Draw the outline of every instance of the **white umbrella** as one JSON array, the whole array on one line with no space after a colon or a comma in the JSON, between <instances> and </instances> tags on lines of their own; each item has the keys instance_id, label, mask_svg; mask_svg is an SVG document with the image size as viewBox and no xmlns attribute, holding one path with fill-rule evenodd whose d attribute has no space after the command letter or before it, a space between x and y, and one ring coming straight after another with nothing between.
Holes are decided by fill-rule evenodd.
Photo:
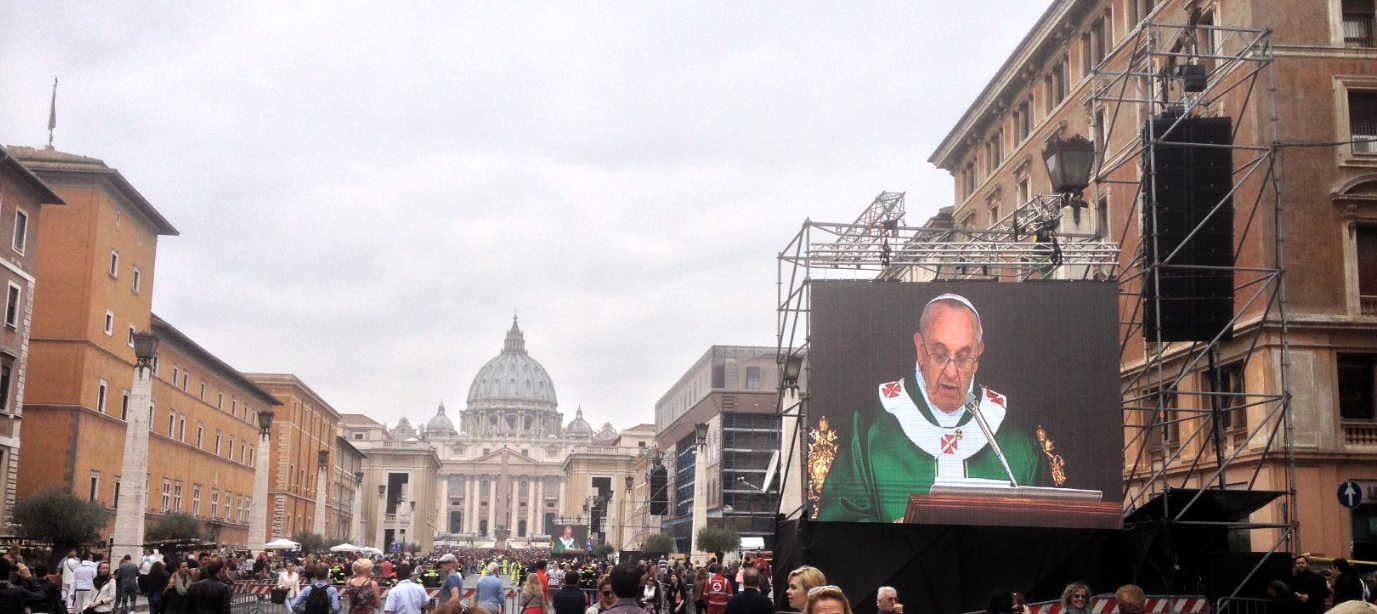
<instances>
[{"instance_id":1,"label":"white umbrella","mask_svg":"<svg viewBox=\"0 0 1377 614\"><path fill-rule=\"evenodd\" d=\"M300 550L300 544L284 538L280 538L264 545L264 549L271 550Z\"/></svg>"},{"instance_id":2,"label":"white umbrella","mask_svg":"<svg viewBox=\"0 0 1377 614\"><path fill-rule=\"evenodd\" d=\"M364 547L359 550L363 553L367 555L381 555L384 553L382 551L376 548L368 547Z\"/></svg>"},{"instance_id":3,"label":"white umbrella","mask_svg":"<svg viewBox=\"0 0 1377 614\"><path fill-rule=\"evenodd\" d=\"M362 549L358 546L353 545L346 542L335 546L328 549L332 552L355 552Z\"/></svg>"}]
</instances>

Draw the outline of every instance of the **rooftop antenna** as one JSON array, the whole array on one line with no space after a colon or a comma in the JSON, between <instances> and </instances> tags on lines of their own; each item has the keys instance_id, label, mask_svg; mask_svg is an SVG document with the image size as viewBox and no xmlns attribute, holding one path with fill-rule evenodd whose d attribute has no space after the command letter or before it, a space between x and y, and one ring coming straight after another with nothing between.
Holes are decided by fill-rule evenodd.
<instances>
[{"instance_id":1,"label":"rooftop antenna","mask_svg":"<svg viewBox=\"0 0 1377 614\"><path fill-rule=\"evenodd\" d=\"M48 141L46 149L50 151L54 149L53 142L53 132L56 126L56 112L55 103L58 80L55 76L53 84L52 95L50 103L50 114L48 122Z\"/></svg>"}]
</instances>

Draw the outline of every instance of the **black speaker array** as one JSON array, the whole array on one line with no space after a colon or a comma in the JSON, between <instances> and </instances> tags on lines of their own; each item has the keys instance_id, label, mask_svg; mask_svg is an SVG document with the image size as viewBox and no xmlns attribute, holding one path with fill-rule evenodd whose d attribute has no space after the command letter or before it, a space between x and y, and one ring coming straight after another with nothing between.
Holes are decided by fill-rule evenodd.
<instances>
[{"instance_id":1,"label":"black speaker array","mask_svg":"<svg viewBox=\"0 0 1377 614\"><path fill-rule=\"evenodd\" d=\"M1142 134L1149 156L1143 176L1145 211L1143 239L1145 257L1144 302L1144 337L1151 341L1210 341L1225 329L1224 340L1231 337L1227 328L1234 312L1233 272L1234 208L1230 192L1232 188L1232 128L1230 117L1180 118L1168 115L1155 118L1144 125Z\"/></svg>"},{"instance_id":2,"label":"black speaker array","mask_svg":"<svg viewBox=\"0 0 1377 614\"><path fill-rule=\"evenodd\" d=\"M668 471L663 465L657 465L650 471L650 515L668 515Z\"/></svg>"}]
</instances>

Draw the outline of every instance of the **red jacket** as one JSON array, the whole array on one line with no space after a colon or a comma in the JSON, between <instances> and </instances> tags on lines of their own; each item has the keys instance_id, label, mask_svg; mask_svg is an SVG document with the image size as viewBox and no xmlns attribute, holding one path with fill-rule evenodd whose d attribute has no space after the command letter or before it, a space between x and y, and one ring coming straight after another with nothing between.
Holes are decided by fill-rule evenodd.
<instances>
[{"instance_id":1,"label":"red jacket","mask_svg":"<svg viewBox=\"0 0 1377 614\"><path fill-rule=\"evenodd\" d=\"M709 577L704 586L704 600L707 604L707 614L723 614L733 592L732 585L725 577L718 573Z\"/></svg>"}]
</instances>

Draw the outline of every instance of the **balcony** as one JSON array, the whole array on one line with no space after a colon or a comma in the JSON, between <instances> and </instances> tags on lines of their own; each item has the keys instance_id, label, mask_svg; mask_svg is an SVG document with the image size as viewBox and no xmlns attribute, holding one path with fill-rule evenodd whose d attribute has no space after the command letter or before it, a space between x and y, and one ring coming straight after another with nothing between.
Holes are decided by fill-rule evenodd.
<instances>
[{"instance_id":1,"label":"balcony","mask_svg":"<svg viewBox=\"0 0 1377 614\"><path fill-rule=\"evenodd\" d=\"M1377 316L1377 296L1364 295L1360 295L1360 314L1363 316Z\"/></svg>"},{"instance_id":2,"label":"balcony","mask_svg":"<svg viewBox=\"0 0 1377 614\"><path fill-rule=\"evenodd\" d=\"M1370 122L1354 121L1350 123L1350 131L1353 142L1352 147L1353 154L1377 154L1377 122Z\"/></svg>"},{"instance_id":3,"label":"balcony","mask_svg":"<svg viewBox=\"0 0 1377 614\"><path fill-rule=\"evenodd\" d=\"M1342 426L1344 437L1344 442L1348 448L1352 449L1377 451L1377 422L1343 422Z\"/></svg>"}]
</instances>

